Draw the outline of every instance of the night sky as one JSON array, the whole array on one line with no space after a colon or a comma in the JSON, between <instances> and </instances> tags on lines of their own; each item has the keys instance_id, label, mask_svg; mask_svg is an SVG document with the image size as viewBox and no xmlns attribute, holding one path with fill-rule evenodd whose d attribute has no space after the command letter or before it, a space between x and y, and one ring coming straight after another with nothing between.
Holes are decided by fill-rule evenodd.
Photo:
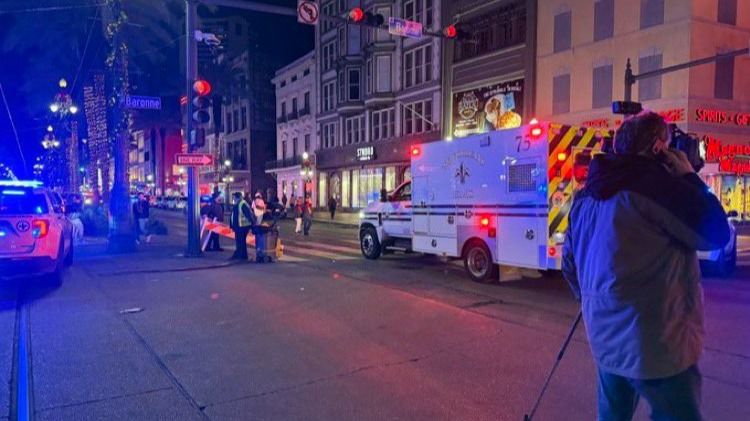
<instances>
[{"instance_id":1,"label":"night sky","mask_svg":"<svg viewBox=\"0 0 750 421\"><path fill-rule=\"evenodd\" d=\"M57 81L64 76L71 87L75 79L75 85L71 93L77 105L83 109L82 86L90 71L103 69L108 46L103 36L99 8L91 6L99 0L5 0L0 3L0 82L3 86L27 162L31 163L42 150L40 142L48 122L48 106L57 91ZM184 3L179 0L165 0L170 18L156 21L137 8L140 3L149 14L148 0L128 0L123 2L127 5L131 23L125 32L130 42L131 66L131 78L134 93L153 95L177 95L182 83L175 75L182 73L179 67L179 38L184 30ZM260 35L262 49L278 58L285 64L313 49L313 27L296 23L296 18L238 11L234 9L218 8L211 10L201 7L198 12L203 16L212 13L218 15L235 14L245 16ZM0 161L10 166L21 176L21 159L5 105L0 97ZM261 0L261 2L292 7L296 7L296 0ZM38 9L57 6L88 6L62 10L44 11ZM80 112L81 134L85 137L85 117ZM164 83L165 79L176 83Z\"/></svg>"}]
</instances>

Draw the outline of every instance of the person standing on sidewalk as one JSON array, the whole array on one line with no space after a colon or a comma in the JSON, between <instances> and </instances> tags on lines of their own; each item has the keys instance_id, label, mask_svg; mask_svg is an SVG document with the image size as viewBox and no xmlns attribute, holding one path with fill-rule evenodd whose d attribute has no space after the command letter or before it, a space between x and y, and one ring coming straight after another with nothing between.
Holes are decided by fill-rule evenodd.
<instances>
[{"instance_id":1,"label":"person standing on sidewalk","mask_svg":"<svg viewBox=\"0 0 750 421\"><path fill-rule=\"evenodd\" d=\"M312 224L313 216L313 207L312 202L310 196L306 196L302 209L303 229L304 236L308 236Z\"/></svg>"},{"instance_id":2,"label":"person standing on sidewalk","mask_svg":"<svg viewBox=\"0 0 750 421\"><path fill-rule=\"evenodd\" d=\"M331 196L328 202L328 206L331 218L331 220L334 220L335 215L337 207L337 201L334 196Z\"/></svg>"},{"instance_id":3,"label":"person standing on sidewalk","mask_svg":"<svg viewBox=\"0 0 750 421\"><path fill-rule=\"evenodd\" d=\"M594 155L584 189L576 194L569 215L569 225L562 252L562 271L574 294L580 300L590 347L598 369L598 420L631 421L640 396L650 403L652 420L698 421L702 419L700 408L702 379L697 364L703 348L703 296L700 284L701 274L696 251L722 249L729 240L729 229L726 215L720 203L698 176L684 152L669 148L668 126L662 117L652 112L643 112L624 121L616 133L613 154Z\"/></svg>"},{"instance_id":4,"label":"person standing on sidewalk","mask_svg":"<svg viewBox=\"0 0 750 421\"><path fill-rule=\"evenodd\" d=\"M285 209L285 211L288 203L288 199L285 192L283 194L282 192L281 203Z\"/></svg>"},{"instance_id":5,"label":"person standing on sidewalk","mask_svg":"<svg viewBox=\"0 0 750 421\"><path fill-rule=\"evenodd\" d=\"M259 221L257 221L259 225L262 221L267 209L266 203L263 198L261 191L259 189L256 193L252 202L252 207L255 217Z\"/></svg>"},{"instance_id":6,"label":"person standing on sidewalk","mask_svg":"<svg viewBox=\"0 0 750 421\"><path fill-rule=\"evenodd\" d=\"M147 232L147 228L149 217L149 204L144 193L139 193L137 201L133 205L133 215L136 222L136 242L140 243L140 235L146 235L146 241L147 243L151 241L151 235Z\"/></svg>"},{"instance_id":7,"label":"person standing on sidewalk","mask_svg":"<svg viewBox=\"0 0 750 421\"><path fill-rule=\"evenodd\" d=\"M293 203L294 209L294 214L296 226L295 231L296 234L300 234L302 231L303 213L304 203L301 197L298 197L295 203Z\"/></svg>"},{"instance_id":8,"label":"person standing on sidewalk","mask_svg":"<svg viewBox=\"0 0 750 421\"><path fill-rule=\"evenodd\" d=\"M222 223L224 222L224 210L221 197L219 194L214 194L211 204L208 205L207 216L210 220ZM209 242L207 246L207 251L223 251L220 245L219 235L217 233L211 232Z\"/></svg>"},{"instance_id":9,"label":"person standing on sidewalk","mask_svg":"<svg viewBox=\"0 0 750 421\"><path fill-rule=\"evenodd\" d=\"M231 217L230 225L234 232L236 246L235 251L229 260L247 260L248 257L246 240L248 232L251 228L254 217L251 209L241 192L235 192L233 195L235 202Z\"/></svg>"}]
</instances>

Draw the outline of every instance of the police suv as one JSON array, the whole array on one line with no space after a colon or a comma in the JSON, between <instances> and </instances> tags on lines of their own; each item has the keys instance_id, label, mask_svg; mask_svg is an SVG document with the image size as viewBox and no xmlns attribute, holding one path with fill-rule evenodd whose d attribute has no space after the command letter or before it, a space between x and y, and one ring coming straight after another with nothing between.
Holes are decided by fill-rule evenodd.
<instances>
[{"instance_id":1,"label":"police suv","mask_svg":"<svg viewBox=\"0 0 750 421\"><path fill-rule=\"evenodd\" d=\"M73 262L73 254L72 224L66 216L63 200L59 194L43 187L38 182L24 181L6 181L0 181L0 278L4 278L46 275L55 283L61 283L64 268Z\"/></svg>"}]
</instances>

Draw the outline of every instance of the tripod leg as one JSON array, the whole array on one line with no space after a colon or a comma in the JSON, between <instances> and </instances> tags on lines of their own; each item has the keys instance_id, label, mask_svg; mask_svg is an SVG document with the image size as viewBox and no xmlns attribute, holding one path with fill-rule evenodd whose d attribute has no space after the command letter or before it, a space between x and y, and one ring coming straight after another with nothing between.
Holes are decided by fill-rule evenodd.
<instances>
[{"instance_id":1,"label":"tripod leg","mask_svg":"<svg viewBox=\"0 0 750 421\"><path fill-rule=\"evenodd\" d=\"M535 413L548 386L550 381L556 370L569 344L582 317L582 311L579 311L559 352L551 370L550 371L542 387L541 391L534 404L530 413L524 415L524 421L531 421Z\"/></svg>"}]
</instances>

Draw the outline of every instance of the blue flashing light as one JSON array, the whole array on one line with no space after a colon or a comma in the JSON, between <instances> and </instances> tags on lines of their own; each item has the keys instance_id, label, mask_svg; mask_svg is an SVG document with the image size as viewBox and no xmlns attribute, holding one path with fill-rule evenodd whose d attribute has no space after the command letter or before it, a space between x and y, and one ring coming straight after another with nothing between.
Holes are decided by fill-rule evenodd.
<instances>
[{"instance_id":1,"label":"blue flashing light","mask_svg":"<svg viewBox=\"0 0 750 421\"><path fill-rule=\"evenodd\" d=\"M5 195L21 196L26 195L26 192L23 190L2 190L2 194Z\"/></svg>"},{"instance_id":2,"label":"blue flashing light","mask_svg":"<svg viewBox=\"0 0 750 421\"><path fill-rule=\"evenodd\" d=\"M33 228L32 231L32 236L35 238L39 238L41 232L40 228Z\"/></svg>"},{"instance_id":3,"label":"blue flashing light","mask_svg":"<svg viewBox=\"0 0 750 421\"><path fill-rule=\"evenodd\" d=\"M4 237L7 236L7 232L5 231L0 231L0 237Z\"/></svg>"},{"instance_id":4,"label":"blue flashing light","mask_svg":"<svg viewBox=\"0 0 750 421\"><path fill-rule=\"evenodd\" d=\"M44 213L42 208L41 206L37 206L35 209L35 213L38 214L42 214Z\"/></svg>"},{"instance_id":5,"label":"blue flashing light","mask_svg":"<svg viewBox=\"0 0 750 421\"><path fill-rule=\"evenodd\" d=\"M34 188L43 186L43 183L41 181L33 180L0 180L0 186L5 187L21 187Z\"/></svg>"}]
</instances>

